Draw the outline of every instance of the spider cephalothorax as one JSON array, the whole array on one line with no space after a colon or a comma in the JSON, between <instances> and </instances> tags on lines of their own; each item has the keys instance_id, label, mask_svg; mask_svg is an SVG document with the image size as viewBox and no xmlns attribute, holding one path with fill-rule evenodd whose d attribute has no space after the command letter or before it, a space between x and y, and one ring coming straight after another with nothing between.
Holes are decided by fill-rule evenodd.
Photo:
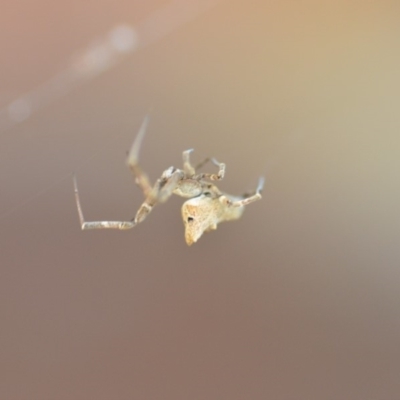
<instances>
[{"instance_id":1,"label":"spider cephalothorax","mask_svg":"<svg viewBox=\"0 0 400 400\"><path fill-rule=\"evenodd\" d=\"M144 220L156 204L164 202L173 194L189 199L182 205L182 215L185 228L185 240L188 245L195 243L204 233L216 229L219 222L238 219L242 214L246 205L260 199L264 180L260 178L257 190L253 194L240 197L232 196L221 192L216 185L209 182L223 179L225 171L225 164L212 159L207 159L197 167L193 167L190 161L190 153L194 150L190 149L183 152L183 170L172 167L166 169L152 187L147 176L142 170L138 162L138 156L142 140L148 124L148 117L146 117L132 146L128 156L127 164L135 177L135 181L144 193L145 199L133 219L129 221L98 221L86 222L84 219L79 197L76 179L74 176L74 184L75 196L82 229L130 229ZM196 173L198 169L209 160L218 167L218 173Z\"/></svg>"}]
</instances>

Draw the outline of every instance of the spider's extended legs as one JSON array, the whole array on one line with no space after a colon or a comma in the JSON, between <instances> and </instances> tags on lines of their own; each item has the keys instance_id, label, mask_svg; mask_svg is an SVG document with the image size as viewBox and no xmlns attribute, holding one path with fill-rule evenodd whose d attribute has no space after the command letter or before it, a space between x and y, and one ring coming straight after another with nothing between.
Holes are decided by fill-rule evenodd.
<instances>
[{"instance_id":1,"label":"spider's extended legs","mask_svg":"<svg viewBox=\"0 0 400 400\"><path fill-rule=\"evenodd\" d=\"M135 222L129 221L96 221L86 222L83 215L82 208L80 202L79 194L75 174L73 178L75 197L76 202L82 230L95 229L115 229L124 230L133 228L135 226Z\"/></svg>"},{"instance_id":2,"label":"spider's extended legs","mask_svg":"<svg viewBox=\"0 0 400 400\"><path fill-rule=\"evenodd\" d=\"M138 162L138 156L142 141L150 118L146 116L135 139L128 155L127 163L132 172L135 177L135 181L142 190L145 196L145 200L140 207L133 219L129 221L85 221L80 201L79 193L75 175L73 178L75 197L82 230L95 229L115 229L124 230L133 228L134 226L143 221L150 212L156 203L165 201L172 193L183 174L181 171L170 168L163 173L161 178L157 180L156 184L152 187L147 176L142 170Z\"/></svg>"},{"instance_id":3,"label":"spider's extended legs","mask_svg":"<svg viewBox=\"0 0 400 400\"><path fill-rule=\"evenodd\" d=\"M229 207L240 207L245 206L253 202L261 199L261 194L264 184L264 179L265 178L261 177L258 184L257 188L254 194L250 195L247 196L241 199L235 200L229 199L227 196L223 195L220 197L220 201L227 205Z\"/></svg>"},{"instance_id":4,"label":"spider's extended legs","mask_svg":"<svg viewBox=\"0 0 400 400\"><path fill-rule=\"evenodd\" d=\"M170 196L181 176L177 173L182 172L178 170L167 178L160 178L145 200L140 207L133 219L129 221L85 221L82 210L75 174L73 178L75 197L79 217L82 230L97 229L113 229L124 230L131 229L139 223L143 221L150 212L156 203L164 201ZM169 171L167 169L163 175Z\"/></svg>"}]
</instances>

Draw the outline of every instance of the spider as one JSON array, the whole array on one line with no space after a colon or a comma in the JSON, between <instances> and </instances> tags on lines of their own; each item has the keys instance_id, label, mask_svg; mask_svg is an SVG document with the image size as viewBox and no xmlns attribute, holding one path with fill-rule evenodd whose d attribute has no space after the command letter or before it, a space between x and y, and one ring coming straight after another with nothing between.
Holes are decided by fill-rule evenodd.
<instances>
[{"instance_id":1,"label":"spider","mask_svg":"<svg viewBox=\"0 0 400 400\"><path fill-rule=\"evenodd\" d=\"M226 164L218 162L215 158L208 158L196 167L191 164L190 158L193 148L183 152L183 170L173 167L167 168L152 187L147 176L142 170L138 162L138 156L142 140L146 131L149 118L146 116L128 154L127 163L135 178L135 182L143 191L145 199L134 217L129 221L85 221L83 214L75 174L73 178L76 203L82 230L95 229L117 229L122 230L131 229L144 220L156 204L165 202L173 194L189 199L182 205L182 216L185 228L185 238L187 245L191 245L199 239L203 233L215 230L220 222L239 219L242 214L245 206L261 198L261 193L265 179L260 178L257 189L254 193L241 196L231 196L220 191L217 186L209 181L219 181L224 178ZM199 173L195 171L208 162L210 161L219 168L217 173Z\"/></svg>"}]
</instances>

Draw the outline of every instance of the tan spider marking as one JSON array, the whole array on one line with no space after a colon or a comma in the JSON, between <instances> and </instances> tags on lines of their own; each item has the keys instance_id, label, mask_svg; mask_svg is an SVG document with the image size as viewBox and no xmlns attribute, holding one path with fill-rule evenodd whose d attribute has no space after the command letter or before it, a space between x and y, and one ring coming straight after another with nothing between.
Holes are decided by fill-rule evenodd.
<instances>
[{"instance_id":1,"label":"tan spider marking","mask_svg":"<svg viewBox=\"0 0 400 400\"><path fill-rule=\"evenodd\" d=\"M213 184L209 182L222 180L225 173L225 164L219 162L213 158L204 160L199 166L193 167L190 161L190 155L193 149L183 151L183 170L172 167L166 169L152 187L147 176L142 170L138 161L138 156L141 144L150 118L146 117L143 122L128 155L127 163L135 179L136 184L142 189L145 199L132 220L128 221L85 221L80 201L76 177L73 178L75 197L82 230L95 229L115 229L124 230L132 228L145 219L155 205L166 201L173 194L189 199L182 205L182 216L185 227L185 240L188 245L195 243L204 233L216 229L220 222L238 219L242 215L245 206L260 199L265 179L260 178L256 191L252 194L239 197L233 196L223 193ZM218 167L218 173L196 173L196 169L210 161Z\"/></svg>"}]
</instances>

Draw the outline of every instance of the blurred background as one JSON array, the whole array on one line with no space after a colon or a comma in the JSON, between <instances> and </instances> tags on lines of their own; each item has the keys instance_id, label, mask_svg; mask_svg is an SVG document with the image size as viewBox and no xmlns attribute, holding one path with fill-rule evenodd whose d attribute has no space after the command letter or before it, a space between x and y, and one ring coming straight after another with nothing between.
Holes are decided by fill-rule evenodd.
<instances>
[{"instance_id":1,"label":"blurred background","mask_svg":"<svg viewBox=\"0 0 400 400\"><path fill-rule=\"evenodd\" d=\"M400 222L400 112L400 7L397 1L282 1L248 0L215 1L107 0L85 1L3 0L0 16L0 297L0 398L10 400L75 399L341 399L396 399L400 392L400 253L399 246ZM181 167L181 151L194 146L194 161L211 155L227 164L227 173L219 188L235 195L254 189L260 175L267 177L263 200L250 205L240 221L223 224L189 248L185 245L180 214L182 198L174 197L154 210L144 223L131 231L80 231L70 174L76 171L86 220L122 220L132 218L143 199L125 164L126 153L147 111L151 110L151 120L141 153L141 163L153 181L170 165Z\"/></svg>"}]
</instances>

